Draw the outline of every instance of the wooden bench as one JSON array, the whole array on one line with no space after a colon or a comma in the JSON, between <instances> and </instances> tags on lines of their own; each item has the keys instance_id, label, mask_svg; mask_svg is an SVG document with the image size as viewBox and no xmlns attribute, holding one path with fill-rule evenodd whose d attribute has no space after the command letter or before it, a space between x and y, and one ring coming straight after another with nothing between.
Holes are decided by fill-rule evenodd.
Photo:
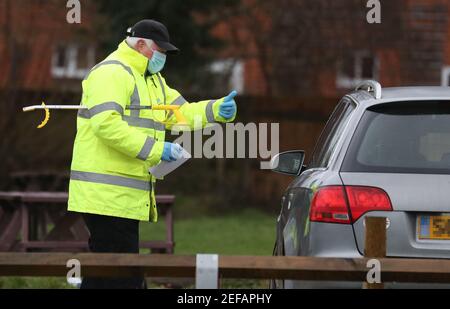
<instances>
[{"instance_id":1,"label":"wooden bench","mask_svg":"<svg viewBox=\"0 0 450 309\"><path fill-rule=\"evenodd\" d=\"M87 242L89 234L80 214L66 211L68 196L68 192L30 192L12 191L10 192L0 192L0 251L88 251L88 246ZM175 199L174 195L157 195L156 198L160 213L165 216L166 232L166 240L140 241L140 247L159 253L174 253L173 218L172 207ZM53 228L49 230L48 225L53 223Z\"/></svg>"},{"instance_id":2,"label":"wooden bench","mask_svg":"<svg viewBox=\"0 0 450 309\"><path fill-rule=\"evenodd\" d=\"M8 188L8 191L38 191L63 192L67 190L69 182L70 176L68 172L55 171L49 170L37 170L39 171L31 170L26 170L22 171L18 171L14 172L9 175L10 188Z\"/></svg>"}]
</instances>

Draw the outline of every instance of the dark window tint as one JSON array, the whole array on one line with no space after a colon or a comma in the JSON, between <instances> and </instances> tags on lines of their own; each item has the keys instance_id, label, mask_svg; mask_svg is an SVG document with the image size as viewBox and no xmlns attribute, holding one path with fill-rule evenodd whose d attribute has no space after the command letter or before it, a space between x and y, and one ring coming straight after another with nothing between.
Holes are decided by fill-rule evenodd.
<instances>
[{"instance_id":1,"label":"dark window tint","mask_svg":"<svg viewBox=\"0 0 450 309\"><path fill-rule=\"evenodd\" d=\"M85 69L89 67L88 58L88 49L85 47L79 47L77 50L77 68L81 69Z\"/></svg>"},{"instance_id":2,"label":"dark window tint","mask_svg":"<svg viewBox=\"0 0 450 309\"><path fill-rule=\"evenodd\" d=\"M432 101L420 102L402 102L377 105L366 110L353 137L342 167L342 171L351 172L416 173L437 174L450 173L450 101Z\"/></svg>"},{"instance_id":3,"label":"dark window tint","mask_svg":"<svg viewBox=\"0 0 450 309\"><path fill-rule=\"evenodd\" d=\"M320 137L315 147L311 161L308 168L322 167L326 167L335 148L344 128L348 121L352 112L355 108L355 104L348 98L343 98L335 109L322 132Z\"/></svg>"},{"instance_id":4,"label":"dark window tint","mask_svg":"<svg viewBox=\"0 0 450 309\"><path fill-rule=\"evenodd\" d=\"M67 63L66 54L67 49L63 46L58 46L56 49L56 66L59 67L65 67Z\"/></svg>"}]
</instances>

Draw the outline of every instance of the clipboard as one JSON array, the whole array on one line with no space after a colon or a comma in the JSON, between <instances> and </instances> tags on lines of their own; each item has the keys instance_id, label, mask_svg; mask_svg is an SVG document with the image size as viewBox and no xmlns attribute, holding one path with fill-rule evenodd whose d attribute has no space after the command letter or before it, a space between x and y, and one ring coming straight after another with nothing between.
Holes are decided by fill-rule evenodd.
<instances>
[{"instance_id":1,"label":"clipboard","mask_svg":"<svg viewBox=\"0 0 450 309\"><path fill-rule=\"evenodd\" d=\"M161 179L179 167L192 157L190 153L188 152L183 148L182 153L182 157L179 159L175 161L162 161L158 164L150 168L149 169L149 173L150 173L155 177L158 179Z\"/></svg>"}]
</instances>

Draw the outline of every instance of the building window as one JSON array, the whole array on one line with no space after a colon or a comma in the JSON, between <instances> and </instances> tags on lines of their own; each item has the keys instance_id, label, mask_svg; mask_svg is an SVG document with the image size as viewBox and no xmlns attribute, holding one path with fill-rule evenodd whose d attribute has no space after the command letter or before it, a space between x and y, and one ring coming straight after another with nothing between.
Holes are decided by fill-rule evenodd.
<instances>
[{"instance_id":1,"label":"building window","mask_svg":"<svg viewBox=\"0 0 450 309\"><path fill-rule=\"evenodd\" d=\"M442 68L441 75L441 86L450 86L450 66L446 66Z\"/></svg>"},{"instance_id":2,"label":"building window","mask_svg":"<svg viewBox=\"0 0 450 309\"><path fill-rule=\"evenodd\" d=\"M77 49L77 59L76 66L77 64L77 69L84 69L89 68L89 49L86 47L81 47Z\"/></svg>"},{"instance_id":3,"label":"building window","mask_svg":"<svg viewBox=\"0 0 450 309\"><path fill-rule=\"evenodd\" d=\"M66 48L63 46L58 46L56 49L54 57L56 58L56 66L61 68L66 67L67 63L66 54Z\"/></svg>"},{"instance_id":4,"label":"building window","mask_svg":"<svg viewBox=\"0 0 450 309\"><path fill-rule=\"evenodd\" d=\"M230 91L231 90L235 90L239 93L244 93L244 65L242 61L234 59L227 59L225 60L221 60L213 62L210 66L210 71L216 75L220 76L226 79L225 81Z\"/></svg>"},{"instance_id":5,"label":"building window","mask_svg":"<svg viewBox=\"0 0 450 309\"><path fill-rule=\"evenodd\" d=\"M363 81L369 79L378 80L379 74L379 69L378 59L374 55L369 52L357 52L352 55L344 57L338 64L338 71L337 75L336 84L338 88L343 88L348 89L353 88Z\"/></svg>"},{"instance_id":6,"label":"building window","mask_svg":"<svg viewBox=\"0 0 450 309\"><path fill-rule=\"evenodd\" d=\"M67 78L82 79L95 64L95 51L94 47L88 47L71 44L72 45L60 45L55 47L52 56L51 73L54 78Z\"/></svg>"}]
</instances>

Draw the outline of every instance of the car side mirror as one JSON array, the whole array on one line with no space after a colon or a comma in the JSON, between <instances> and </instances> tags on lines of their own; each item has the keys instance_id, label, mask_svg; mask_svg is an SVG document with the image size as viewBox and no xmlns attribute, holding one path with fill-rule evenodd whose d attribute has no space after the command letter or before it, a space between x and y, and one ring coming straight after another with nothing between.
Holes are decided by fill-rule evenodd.
<instances>
[{"instance_id":1,"label":"car side mirror","mask_svg":"<svg viewBox=\"0 0 450 309\"><path fill-rule=\"evenodd\" d=\"M270 163L272 171L279 173L290 175L297 176L301 173L305 156L305 152L302 150L295 150L283 152L278 154L273 157Z\"/></svg>"}]
</instances>

